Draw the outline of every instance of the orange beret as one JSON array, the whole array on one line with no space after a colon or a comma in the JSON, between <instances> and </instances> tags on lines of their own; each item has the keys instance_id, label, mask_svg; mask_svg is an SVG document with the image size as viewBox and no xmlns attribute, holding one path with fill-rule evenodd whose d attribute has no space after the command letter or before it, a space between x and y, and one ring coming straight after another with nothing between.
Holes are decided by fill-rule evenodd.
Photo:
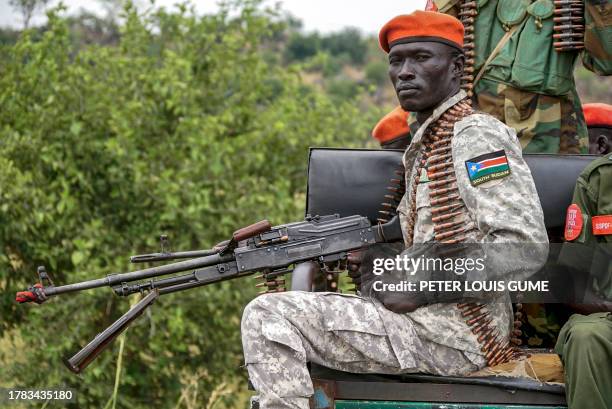
<instances>
[{"instance_id":1,"label":"orange beret","mask_svg":"<svg viewBox=\"0 0 612 409\"><path fill-rule=\"evenodd\" d=\"M405 111L399 106L392 111L384 116L377 124L372 132L372 136L381 143L389 141L408 134L410 130L408 124L408 120L409 112Z\"/></svg>"},{"instance_id":2,"label":"orange beret","mask_svg":"<svg viewBox=\"0 0 612 409\"><path fill-rule=\"evenodd\" d=\"M382 49L388 53L395 44L414 42L423 42L427 41L440 42L454 47L463 50L464 28L461 22L454 17L441 13L429 11L422 11L418 10L408 15L400 15L387 22L380 31L379 36L379 42Z\"/></svg>"},{"instance_id":3,"label":"orange beret","mask_svg":"<svg viewBox=\"0 0 612 409\"><path fill-rule=\"evenodd\" d=\"M583 110L587 126L612 126L612 105L601 103L591 103L583 105Z\"/></svg>"}]
</instances>

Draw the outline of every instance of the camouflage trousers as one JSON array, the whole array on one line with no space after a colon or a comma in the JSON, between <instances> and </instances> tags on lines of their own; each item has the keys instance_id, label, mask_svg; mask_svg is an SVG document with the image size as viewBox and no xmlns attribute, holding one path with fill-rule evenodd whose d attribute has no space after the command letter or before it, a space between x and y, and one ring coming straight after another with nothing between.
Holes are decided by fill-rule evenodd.
<instances>
[{"instance_id":1,"label":"camouflage trousers","mask_svg":"<svg viewBox=\"0 0 612 409\"><path fill-rule=\"evenodd\" d=\"M398 360L374 301L362 297L333 293L313 293L293 291L260 296L246 306L242 319L242 338L245 361L251 382L259 393L261 409L284 408L305 409L309 407L308 399L314 392L306 363L311 362L338 370L357 373L378 373L393 374L417 372L445 375L455 375L468 373L479 369L462 352L427 340L419 339L412 320L406 314L395 314L399 326L415 337L413 354L416 364L414 368L402 368Z\"/></svg>"}]
</instances>

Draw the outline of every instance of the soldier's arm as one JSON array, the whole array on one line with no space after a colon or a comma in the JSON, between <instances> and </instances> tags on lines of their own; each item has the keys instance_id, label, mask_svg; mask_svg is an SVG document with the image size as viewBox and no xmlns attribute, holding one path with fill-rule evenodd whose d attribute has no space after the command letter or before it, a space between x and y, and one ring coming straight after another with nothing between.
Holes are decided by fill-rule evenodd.
<instances>
[{"instance_id":1,"label":"soldier's arm","mask_svg":"<svg viewBox=\"0 0 612 409\"><path fill-rule=\"evenodd\" d=\"M585 67L594 72L600 75L608 75L612 74L612 41L609 40L612 34L612 0L584 0L585 8L584 12L585 16L585 34L584 41L585 49L582 55L582 60Z\"/></svg>"},{"instance_id":2,"label":"soldier's arm","mask_svg":"<svg viewBox=\"0 0 612 409\"><path fill-rule=\"evenodd\" d=\"M542 209L531 172L522 156L521 146L514 131L488 115L476 114L457 124L455 128L456 134L452 141L454 166L459 190L468 210L475 220L480 231L484 233L483 243L548 243ZM470 166L475 163L480 165L483 172L470 174ZM494 158L499 158L495 163L487 162L487 156L495 153ZM491 168L496 163L500 166Z\"/></svg>"},{"instance_id":3,"label":"soldier's arm","mask_svg":"<svg viewBox=\"0 0 612 409\"><path fill-rule=\"evenodd\" d=\"M494 274L501 278L523 279L539 270L546 260L548 253L548 239L545 227L543 213L532 175L522 155L521 147L514 131L488 115L477 114L469 117L455 125L455 136L452 143L453 158L458 187L462 198L477 228L483 235L481 242L490 262L495 263ZM502 243L515 243L511 246L495 246ZM478 171L474 172L474 166L480 166ZM499 167L490 166L498 163Z\"/></svg>"},{"instance_id":4,"label":"soldier's arm","mask_svg":"<svg viewBox=\"0 0 612 409\"><path fill-rule=\"evenodd\" d=\"M522 156L520 145L513 131L488 115L475 115L456 125L453 141L453 161L460 194L482 239L480 249L471 245L467 250L471 258L474 254L487 260L488 278L523 279L538 271L545 262L548 252L548 243L542 210L531 173ZM411 311L426 303L435 302L449 302L462 299L463 295L449 292L434 293L404 292L395 291L373 294L389 309L398 313ZM507 167L500 166L496 172L469 175L467 162L478 163L490 156L502 165L507 160ZM448 246L432 244L428 247L416 246L406 250L413 257L438 258L440 251L447 252ZM404 277L386 275L381 278L385 283L396 283ZM413 278L423 280L429 280L432 272L420 271ZM465 275L464 279L469 280L483 278ZM446 279L457 278L452 275Z\"/></svg>"},{"instance_id":5,"label":"soldier's arm","mask_svg":"<svg viewBox=\"0 0 612 409\"><path fill-rule=\"evenodd\" d=\"M612 312L612 303L604 300L600 300L599 302L586 304L581 304L571 303L567 304L570 309L574 312L584 315L589 315L594 313L603 312Z\"/></svg>"},{"instance_id":6,"label":"soldier's arm","mask_svg":"<svg viewBox=\"0 0 612 409\"><path fill-rule=\"evenodd\" d=\"M610 184L606 184L612 175L612 165L608 164L609 159L605 157L594 161L583 170L576 183L571 204L567 210L566 223L564 233L565 242L560 253L559 261L562 266L568 267L574 279L579 284L574 286L584 291L584 297L578 296L577 302L583 300L581 304L569 304L571 308L580 313L587 313L609 311L612 307L612 301L609 288L612 280L612 266L610 262L612 255L611 244L605 240L605 232L595 232L593 218L599 216L606 216L610 208L605 205L611 201L607 198Z\"/></svg>"}]
</instances>

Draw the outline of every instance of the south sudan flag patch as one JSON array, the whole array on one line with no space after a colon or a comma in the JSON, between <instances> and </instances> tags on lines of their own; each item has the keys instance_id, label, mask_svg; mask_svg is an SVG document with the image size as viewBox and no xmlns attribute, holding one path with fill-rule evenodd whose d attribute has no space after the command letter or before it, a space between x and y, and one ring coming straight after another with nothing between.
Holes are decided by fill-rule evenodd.
<instances>
[{"instance_id":1,"label":"south sudan flag patch","mask_svg":"<svg viewBox=\"0 0 612 409\"><path fill-rule=\"evenodd\" d=\"M508 176L510 173L510 167L504 150L494 152L485 154L468 160L465 163L470 181L473 186L477 186L483 183Z\"/></svg>"}]
</instances>

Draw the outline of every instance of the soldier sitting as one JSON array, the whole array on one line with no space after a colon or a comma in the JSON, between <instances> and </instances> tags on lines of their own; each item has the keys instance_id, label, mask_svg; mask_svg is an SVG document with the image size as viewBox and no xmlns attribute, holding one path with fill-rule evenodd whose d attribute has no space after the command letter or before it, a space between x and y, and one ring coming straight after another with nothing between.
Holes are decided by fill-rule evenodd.
<instances>
[{"instance_id":1,"label":"soldier sitting","mask_svg":"<svg viewBox=\"0 0 612 409\"><path fill-rule=\"evenodd\" d=\"M565 368L565 376L568 405L570 409L607 409L612 407L612 154L608 154L595 160L583 170L577 181L571 205L568 210L565 232L566 243L561 253L561 262L574 268L578 272L591 277L588 283L584 303L569 305L574 313L560 331L555 350L562 358Z\"/></svg>"},{"instance_id":2,"label":"soldier sitting","mask_svg":"<svg viewBox=\"0 0 612 409\"><path fill-rule=\"evenodd\" d=\"M489 115L473 112L467 94L459 88L464 65L463 44L464 28L456 18L444 14L419 11L391 19L379 32L380 45L389 55L389 75L403 110L416 113L419 125L403 158L407 191L398 207L407 253L421 243L547 243L542 210L531 174L522 157L520 144L514 131ZM419 372L442 375L463 375L484 367L488 359L477 336L466 322L456 301L440 296L435 303L414 293L365 291L363 296L329 293L294 292L261 295L246 307L242 319L242 336L245 361L251 381L259 393L261 408L308 408L308 397L314 393L307 366L307 361L348 372L393 374ZM505 301L485 304L490 321L483 324L487 341L508 345L512 323L511 303ZM511 261L512 266L536 271L546 259L546 252L535 252L533 256ZM371 271L361 268L361 281L366 286L376 278ZM396 278L383 273L381 279L392 283Z\"/></svg>"}]
</instances>

